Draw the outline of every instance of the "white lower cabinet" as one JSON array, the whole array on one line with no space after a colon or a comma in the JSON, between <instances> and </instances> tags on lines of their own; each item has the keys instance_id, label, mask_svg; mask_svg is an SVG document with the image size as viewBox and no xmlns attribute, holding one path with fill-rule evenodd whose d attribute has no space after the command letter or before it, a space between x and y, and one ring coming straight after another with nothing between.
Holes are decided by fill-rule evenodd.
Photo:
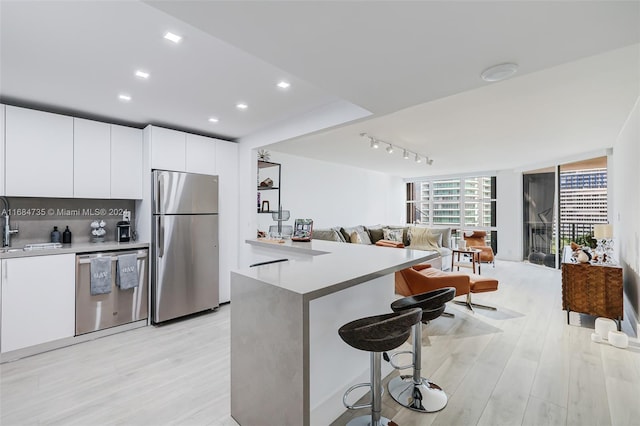
<instances>
[{"instance_id":1,"label":"white lower cabinet","mask_svg":"<svg viewBox=\"0 0 640 426\"><path fill-rule=\"evenodd\" d=\"M7 259L2 259L1 292L1 326L0 349L3 353L60 339L74 336L75 326L75 254L63 254Z\"/></svg>"}]
</instances>

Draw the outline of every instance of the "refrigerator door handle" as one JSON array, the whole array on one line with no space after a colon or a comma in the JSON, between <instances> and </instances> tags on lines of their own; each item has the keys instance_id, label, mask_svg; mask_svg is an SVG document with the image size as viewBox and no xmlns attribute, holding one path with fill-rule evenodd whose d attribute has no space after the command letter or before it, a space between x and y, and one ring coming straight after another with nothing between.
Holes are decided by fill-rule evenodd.
<instances>
[{"instance_id":1,"label":"refrigerator door handle","mask_svg":"<svg viewBox=\"0 0 640 426\"><path fill-rule=\"evenodd\" d=\"M158 257L161 258L164 256L164 217L159 215L158 220L159 224L158 229Z\"/></svg>"},{"instance_id":2,"label":"refrigerator door handle","mask_svg":"<svg viewBox=\"0 0 640 426\"><path fill-rule=\"evenodd\" d=\"M158 173L156 189L157 187L156 196L156 213L160 213L158 214L164 213L161 211L162 205L161 200L161 196L164 192L164 176L163 174L159 174Z\"/></svg>"}]
</instances>

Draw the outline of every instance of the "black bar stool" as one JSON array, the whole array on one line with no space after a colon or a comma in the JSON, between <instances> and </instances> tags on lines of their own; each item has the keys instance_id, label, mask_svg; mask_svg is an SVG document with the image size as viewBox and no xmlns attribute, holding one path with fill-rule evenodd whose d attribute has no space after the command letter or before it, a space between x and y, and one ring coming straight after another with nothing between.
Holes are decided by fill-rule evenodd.
<instances>
[{"instance_id":1,"label":"black bar stool","mask_svg":"<svg viewBox=\"0 0 640 426\"><path fill-rule=\"evenodd\" d=\"M388 385L389 392L392 398L401 405L412 410L422 412L433 412L441 410L446 406L448 398L444 391L437 385L429 381L421 376L421 364L422 322L427 322L440 316L445 311L445 303L452 300L455 296L455 287L447 287L403 298L392 303L391 307L394 312L403 312L407 310L421 309L422 313L421 321L413 326L413 351L405 351L394 353L390 360L392 366L397 369L413 368L413 375L403 375L393 378ZM399 366L393 363L393 358L399 354L413 353L413 361L411 365Z\"/></svg>"},{"instance_id":2,"label":"black bar stool","mask_svg":"<svg viewBox=\"0 0 640 426\"><path fill-rule=\"evenodd\" d=\"M392 350L400 346L409 338L411 329L415 324L419 324L422 316L422 310L417 308L400 312L362 318L348 323L339 328L339 336L349 345L357 349L370 352L370 383L357 384L349 388L343 396L343 403L347 409L371 408L371 414L352 419L346 426L366 425L377 426L389 426L390 420L381 416L381 399L383 391L381 373L381 352ZM371 387L371 403L356 405L349 405L346 401L349 394L355 389L362 387Z\"/></svg>"}]
</instances>

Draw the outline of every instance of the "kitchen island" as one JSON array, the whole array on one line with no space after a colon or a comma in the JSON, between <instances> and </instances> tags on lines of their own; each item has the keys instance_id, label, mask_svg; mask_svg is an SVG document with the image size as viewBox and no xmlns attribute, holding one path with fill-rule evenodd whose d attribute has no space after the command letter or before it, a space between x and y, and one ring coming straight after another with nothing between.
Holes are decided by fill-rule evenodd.
<instances>
[{"instance_id":1,"label":"kitchen island","mask_svg":"<svg viewBox=\"0 0 640 426\"><path fill-rule=\"evenodd\" d=\"M231 415L241 425L328 425L344 411L342 396L348 387L356 383L369 381L369 354L350 347L338 337L338 328L349 321L362 317L390 312L390 304L394 299L394 272L440 256L434 251L421 251L323 241L274 243L257 240L247 240L255 254L279 260L285 258L290 260L234 271L231 275ZM383 368L383 375L392 371L387 363Z\"/></svg>"}]
</instances>

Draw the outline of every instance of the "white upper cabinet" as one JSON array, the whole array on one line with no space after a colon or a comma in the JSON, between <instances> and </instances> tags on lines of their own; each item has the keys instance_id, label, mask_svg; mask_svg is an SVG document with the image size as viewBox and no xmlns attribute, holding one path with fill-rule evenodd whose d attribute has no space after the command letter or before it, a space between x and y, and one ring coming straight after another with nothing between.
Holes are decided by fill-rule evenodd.
<instances>
[{"instance_id":1,"label":"white upper cabinet","mask_svg":"<svg viewBox=\"0 0 640 426\"><path fill-rule=\"evenodd\" d=\"M0 168L0 195L5 195L5 160L4 156L5 152L5 105L0 104Z\"/></svg>"},{"instance_id":2,"label":"white upper cabinet","mask_svg":"<svg viewBox=\"0 0 640 426\"><path fill-rule=\"evenodd\" d=\"M71 117L10 106L6 106L5 120L5 182L6 196L58 197L73 197L73 187L74 183L73 174L73 121Z\"/></svg>"},{"instance_id":3,"label":"white upper cabinet","mask_svg":"<svg viewBox=\"0 0 640 426\"><path fill-rule=\"evenodd\" d=\"M217 140L197 135L187 134L186 137L186 172L203 174L216 175L216 152Z\"/></svg>"},{"instance_id":4,"label":"white upper cabinet","mask_svg":"<svg viewBox=\"0 0 640 426\"><path fill-rule=\"evenodd\" d=\"M151 168L156 169L178 171L184 171L186 164L186 134L183 132L151 126Z\"/></svg>"},{"instance_id":5,"label":"white upper cabinet","mask_svg":"<svg viewBox=\"0 0 640 426\"><path fill-rule=\"evenodd\" d=\"M110 124L78 118L73 118L74 128L74 153L73 157L74 185L73 195L77 198L109 198L111 193L110 181L111 167L111 151L110 147L111 141L111 129Z\"/></svg>"},{"instance_id":6,"label":"white upper cabinet","mask_svg":"<svg viewBox=\"0 0 640 426\"><path fill-rule=\"evenodd\" d=\"M143 130L116 125L111 125L111 198L118 199L143 199Z\"/></svg>"}]
</instances>

